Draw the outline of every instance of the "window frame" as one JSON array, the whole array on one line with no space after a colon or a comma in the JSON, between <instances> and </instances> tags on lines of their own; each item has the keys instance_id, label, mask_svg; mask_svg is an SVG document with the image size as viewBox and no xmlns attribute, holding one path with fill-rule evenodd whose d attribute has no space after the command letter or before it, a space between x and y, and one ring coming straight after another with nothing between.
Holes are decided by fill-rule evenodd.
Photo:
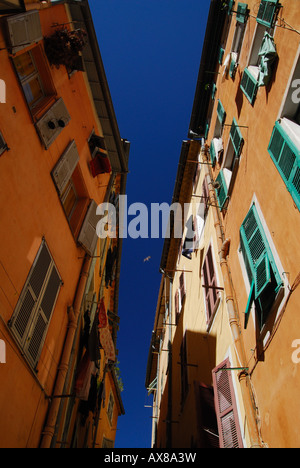
<instances>
[{"instance_id":1,"label":"window frame","mask_svg":"<svg viewBox=\"0 0 300 468\"><path fill-rule=\"evenodd\" d=\"M220 302L220 296L219 292L217 288L219 283L216 266L214 258L212 244L210 244L204 257L203 262L201 269L201 280L202 284L203 296L205 306L207 331L209 331L211 327L219 306ZM213 273L211 276L210 265L212 267ZM209 286L214 286L214 288L210 288Z\"/></svg>"},{"instance_id":2,"label":"window frame","mask_svg":"<svg viewBox=\"0 0 300 468\"><path fill-rule=\"evenodd\" d=\"M46 58L45 57L40 43L23 49L14 56L11 57L13 66L28 108L35 122L41 117L42 113L45 113L55 101L57 96L57 92L52 78L51 71ZM16 65L16 60L26 54L29 54L35 68L35 72L28 76L21 78ZM27 98L25 86L35 78L37 76L43 95L39 99L31 103Z\"/></svg>"}]
</instances>

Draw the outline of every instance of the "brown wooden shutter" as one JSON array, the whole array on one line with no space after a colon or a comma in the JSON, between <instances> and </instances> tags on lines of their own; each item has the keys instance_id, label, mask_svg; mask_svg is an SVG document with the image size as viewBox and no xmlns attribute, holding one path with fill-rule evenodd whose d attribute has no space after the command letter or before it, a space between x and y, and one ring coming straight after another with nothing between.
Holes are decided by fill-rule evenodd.
<instances>
[{"instance_id":1,"label":"brown wooden shutter","mask_svg":"<svg viewBox=\"0 0 300 468\"><path fill-rule=\"evenodd\" d=\"M79 161L79 155L75 141L73 140L68 146L60 158L58 162L54 168L52 172L52 176L60 196L63 191L71 177Z\"/></svg>"},{"instance_id":2,"label":"brown wooden shutter","mask_svg":"<svg viewBox=\"0 0 300 468\"><path fill-rule=\"evenodd\" d=\"M28 11L28 12L10 16L6 18L8 32L8 36L9 44L11 48L13 54L43 39L43 38L38 10Z\"/></svg>"},{"instance_id":3,"label":"brown wooden shutter","mask_svg":"<svg viewBox=\"0 0 300 468\"><path fill-rule=\"evenodd\" d=\"M218 296L217 295L217 290L215 289L216 285L216 276L213 263L212 252L211 246L210 246L204 261L202 270L203 272L203 279L204 283L203 285L205 293L205 298L207 309L207 320L208 324L212 317L217 301Z\"/></svg>"},{"instance_id":4,"label":"brown wooden shutter","mask_svg":"<svg viewBox=\"0 0 300 468\"><path fill-rule=\"evenodd\" d=\"M93 256L96 248L98 238L96 230L97 224L101 217L96 214L97 206L96 201L92 200L89 206L80 232L78 238L78 242L84 249L88 255Z\"/></svg>"},{"instance_id":5,"label":"brown wooden shutter","mask_svg":"<svg viewBox=\"0 0 300 468\"><path fill-rule=\"evenodd\" d=\"M236 402L232 379L231 370L227 370L230 368L230 361L227 359L215 368L212 372L214 390L215 406L218 424L220 443L220 448L243 448L242 438L239 423Z\"/></svg>"}]
</instances>

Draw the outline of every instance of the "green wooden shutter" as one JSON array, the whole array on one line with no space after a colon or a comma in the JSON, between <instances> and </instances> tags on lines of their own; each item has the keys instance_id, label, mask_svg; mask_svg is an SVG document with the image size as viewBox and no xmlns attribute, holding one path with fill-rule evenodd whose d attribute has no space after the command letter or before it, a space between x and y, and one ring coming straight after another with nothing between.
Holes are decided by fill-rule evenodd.
<instances>
[{"instance_id":1,"label":"green wooden shutter","mask_svg":"<svg viewBox=\"0 0 300 468\"><path fill-rule=\"evenodd\" d=\"M229 74L231 78L234 78L236 70L236 60L233 58L232 57L230 64L229 70Z\"/></svg>"},{"instance_id":2,"label":"green wooden shutter","mask_svg":"<svg viewBox=\"0 0 300 468\"><path fill-rule=\"evenodd\" d=\"M277 268L273 255L265 234L255 206L253 204L240 229L241 248L250 284L254 283L254 297L249 298L247 308L251 306L251 301L255 300L260 313L260 325L262 326L266 319L268 313L275 299L277 292L282 284L282 279Z\"/></svg>"},{"instance_id":3,"label":"green wooden shutter","mask_svg":"<svg viewBox=\"0 0 300 468\"><path fill-rule=\"evenodd\" d=\"M250 292L247 303L245 313L244 328L246 329L247 327L250 315L251 308L254 300L255 288L255 282L256 281L252 280L250 291Z\"/></svg>"},{"instance_id":4,"label":"green wooden shutter","mask_svg":"<svg viewBox=\"0 0 300 468\"><path fill-rule=\"evenodd\" d=\"M220 47L219 54L219 56L218 60L220 65L222 65L224 55L225 51L224 48Z\"/></svg>"},{"instance_id":5,"label":"green wooden shutter","mask_svg":"<svg viewBox=\"0 0 300 468\"><path fill-rule=\"evenodd\" d=\"M257 80L252 75L247 68L244 71L241 82L240 86L243 92L251 104L253 105L256 97L258 86Z\"/></svg>"},{"instance_id":6,"label":"green wooden shutter","mask_svg":"<svg viewBox=\"0 0 300 468\"><path fill-rule=\"evenodd\" d=\"M210 156L211 162L213 167L214 166L216 161L216 154L214 144L212 139L210 146Z\"/></svg>"},{"instance_id":7,"label":"green wooden shutter","mask_svg":"<svg viewBox=\"0 0 300 468\"><path fill-rule=\"evenodd\" d=\"M271 281L271 276L270 265L267 253L256 263L255 268L255 299L257 299L268 285Z\"/></svg>"},{"instance_id":8,"label":"green wooden shutter","mask_svg":"<svg viewBox=\"0 0 300 468\"><path fill-rule=\"evenodd\" d=\"M232 14L232 10L235 2L234 0L229 0L228 5L228 15L231 15Z\"/></svg>"},{"instance_id":9,"label":"green wooden shutter","mask_svg":"<svg viewBox=\"0 0 300 468\"><path fill-rule=\"evenodd\" d=\"M213 83L212 88L212 100L216 99L215 98L215 96L217 88L215 83Z\"/></svg>"},{"instance_id":10,"label":"green wooden shutter","mask_svg":"<svg viewBox=\"0 0 300 468\"><path fill-rule=\"evenodd\" d=\"M216 190L217 197L220 209L222 210L226 201L227 197L228 191L224 175L222 170L221 170L218 175L216 179L216 182L218 182L219 186Z\"/></svg>"},{"instance_id":11,"label":"green wooden shutter","mask_svg":"<svg viewBox=\"0 0 300 468\"><path fill-rule=\"evenodd\" d=\"M272 27L273 26L276 10L277 10L278 0L261 0L261 1L258 13L256 18L257 22L263 25L268 27Z\"/></svg>"},{"instance_id":12,"label":"green wooden shutter","mask_svg":"<svg viewBox=\"0 0 300 468\"><path fill-rule=\"evenodd\" d=\"M241 151L244 140L236 120L234 117L233 120L230 132L230 136L234 149L236 156L239 156Z\"/></svg>"},{"instance_id":13,"label":"green wooden shutter","mask_svg":"<svg viewBox=\"0 0 300 468\"><path fill-rule=\"evenodd\" d=\"M241 23L245 23L247 18L247 11L248 5L245 3L238 3L236 18L237 21Z\"/></svg>"},{"instance_id":14,"label":"green wooden shutter","mask_svg":"<svg viewBox=\"0 0 300 468\"><path fill-rule=\"evenodd\" d=\"M225 121L226 117L226 113L223 105L221 101L219 100L218 99L217 111L217 115L220 122L223 125Z\"/></svg>"},{"instance_id":15,"label":"green wooden shutter","mask_svg":"<svg viewBox=\"0 0 300 468\"><path fill-rule=\"evenodd\" d=\"M268 148L269 153L272 157L273 161L284 181L288 190L293 198L299 210L300 210L300 152L299 150L286 133L278 121L275 123Z\"/></svg>"},{"instance_id":16,"label":"green wooden shutter","mask_svg":"<svg viewBox=\"0 0 300 468\"><path fill-rule=\"evenodd\" d=\"M206 123L204 135L204 137L206 140L208 135L209 129L209 122L207 121Z\"/></svg>"}]
</instances>

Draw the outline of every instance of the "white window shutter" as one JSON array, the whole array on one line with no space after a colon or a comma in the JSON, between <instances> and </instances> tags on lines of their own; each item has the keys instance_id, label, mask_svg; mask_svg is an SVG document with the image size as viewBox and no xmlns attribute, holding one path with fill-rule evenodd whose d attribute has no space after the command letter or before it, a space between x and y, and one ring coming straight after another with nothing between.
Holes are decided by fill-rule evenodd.
<instances>
[{"instance_id":1,"label":"white window shutter","mask_svg":"<svg viewBox=\"0 0 300 468\"><path fill-rule=\"evenodd\" d=\"M47 150L63 129L69 122L71 118L66 107L62 98L59 98L51 107L41 118L36 124L36 128L43 144Z\"/></svg>"},{"instance_id":2,"label":"white window shutter","mask_svg":"<svg viewBox=\"0 0 300 468\"><path fill-rule=\"evenodd\" d=\"M43 38L40 21L39 14L38 10L33 10L27 12L16 15L10 16L6 18L7 23L8 31L9 44L12 50L12 53L15 53L29 46L34 43L39 42Z\"/></svg>"},{"instance_id":3,"label":"white window shutter","mask_svg":"<svg viewBox=\"0 0 300 468\"><path fill-rule=\"evenodd\" d=\"M89 256L93 256L97 243L98 236L97 235L96 228L97 224L100 219L100 216L96 215L97 204L93 199L88 208L87 213L79 234L78 238L78 242L84 249Z\"/></svg>"},{"instance_id":4,"label":"white window shutter","mask_svg":"<svg viewBox=\"0 0 300 468\"><path fill-rule=\"evenodd\" d=\"M58 191L60 196L63 191L71 177L79 161L79 155L75 141L73 140L68 146L54 168L52 172L52 176Z\"/></svg>"}]
</instances>

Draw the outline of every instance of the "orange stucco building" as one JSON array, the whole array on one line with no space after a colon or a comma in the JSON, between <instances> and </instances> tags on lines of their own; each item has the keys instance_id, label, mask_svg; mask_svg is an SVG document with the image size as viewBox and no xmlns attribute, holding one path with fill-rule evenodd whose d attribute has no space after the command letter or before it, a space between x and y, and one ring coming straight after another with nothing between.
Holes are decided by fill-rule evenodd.
<instances>
[{"instance_id":1,"label":"orange stucco building","mask_svg":"<svg viewBox=\"0 0 300 468\"><path fill-rule=\"evenodd\" d=\"M125 193L130 143L120 137L88 2L0 2L0 77L5 84L5 94L0 105L0 156L1 176L0 189L1 237L0 260L0 339L5 348L5 356L0 365L1 384L0 401L0 446L5 447L103 446L100 418L93 418L99 438L91 437L92 425L88 424L89 416L101 414L101 385L107 380L107 393L113 392L118 410L112 424L117 425L117 416L124 413L117 379L110 376L117 358L116 342L118 322L118 290L122 245L119 239L99 239L96 230L98 219L95 207L110 200L117 205L118 194ZM89 393L92 389L93 376L93 405L87 406ZM68 48L68 41L73 42L73 53ZM78 423L83 413L86 417L84 423ZM86 407L81 410L82 400Z\"/></svg>"},{"instance_id":2,"label":"orange stucco building","mask_svg":"<svg viewBox=\"0 0 300 468\"><path fill-rule=\"evenodd\" d=\"M179 284L179 298L184 296L184 303L179 302L183 317L176 324L172 315L172 331L162 347L176 352L175 341L180 325L181 357L175 360L181 367L181 375L167 384L160 371L164 368L160 350L161 329L169 329L163 321L164 296L159 296L154 332L155 352L150 350L146 383L154 395L153 446L180 446L181 440L185 447L203 447L202 433L213 437L204 444L211 446L218 440L217 446L223 448L297 448L300 444L298 426L300 415L297 397L299 390L299 271L300 259L298 244L300 198L299 53L300 12L298 0L268 0L241 2L212 0L208 20L188 135L190 139L202 145L199 157L201 181L206 180L194 193L185 192L185 201L190 203L197 195L210 214L206 215L200 243L189 252L189 262L173 264L173 270L185 269L185 289ZM200 391L198 400L192 395L200 381L214 401L215 425L205 419L203 408L211 411L211 400L205 404ZM167 310L178 308L177 279L164 270L164 280L175 290L169 297ZM183 393L188 406L175 414L165 409L177 405ZM164 245L163 267L176 255L168 244ZM203 351L201 330L210 346L207 360ZM212 229L208 225L211 214L214 220ZM199 347L193 337L197 332ZM207 296L201 300L203 288ZM222 323L225 313L227 324Z\"/></svg>"}]
</instances>

